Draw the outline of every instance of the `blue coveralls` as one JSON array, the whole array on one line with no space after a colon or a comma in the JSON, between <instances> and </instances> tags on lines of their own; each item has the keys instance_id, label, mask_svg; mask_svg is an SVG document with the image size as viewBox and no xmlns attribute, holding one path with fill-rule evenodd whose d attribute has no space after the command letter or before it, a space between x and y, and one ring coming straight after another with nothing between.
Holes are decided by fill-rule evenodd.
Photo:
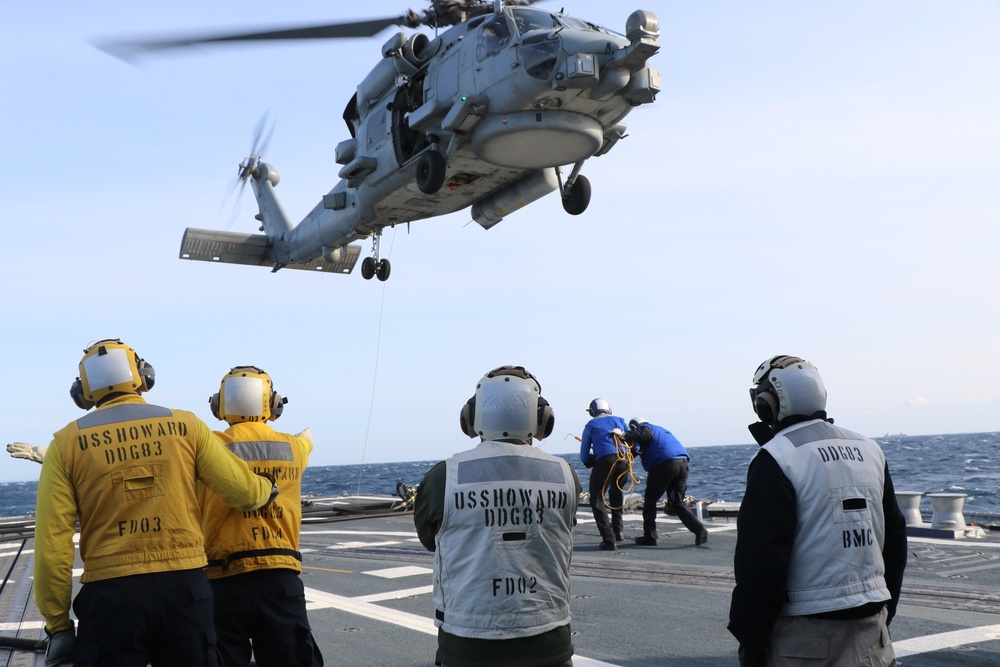
<instances>
[{"instance_id":1,"label":"blue coveralls","mask_svg":"<svg viewBox=\"0 0 1000 667\"><path fill-rule=\"evenodd\" d=\"M580 457L585 466L591 461L593 465L590 475L589 491L594 517L603 542L615 543L623 537L623 495L620 484L628 473L628 466L620 455L612 431L619 428L623 433L629 428L623 418L606 414L602 414L588 421L584 429L581 439ZM609 522L608 513L609 507L604 497L607 492L611 516Z\"/></svg>"},{"instance_id":2,"label":"blue coveralls","mask_svg":"<svg viewBox=\"0 0 1000 667\"><path fill-rule=\"evenodd\" d=\"M638 446L639 457L647 474L643 512L643 529L645 538L657 539L656 520L656 505L661 497L666 493L668 505L688 530L697 535L704 530L704 526L694 515L683 501L686 492L689 456L686 450L674 435L665 428L648 423L642 423L633 432L633 436Z\"/></svg>"}]
</instances>

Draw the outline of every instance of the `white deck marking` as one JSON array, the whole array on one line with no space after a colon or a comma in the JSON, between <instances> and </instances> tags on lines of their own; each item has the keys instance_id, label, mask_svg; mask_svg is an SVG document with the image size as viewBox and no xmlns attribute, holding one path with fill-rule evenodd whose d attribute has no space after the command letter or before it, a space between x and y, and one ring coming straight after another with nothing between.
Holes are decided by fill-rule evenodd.
<instances>
[{"instance_id":1,"label":"white deck marking","mask_svg":"<svg viewBox=\"0 0 1000 667\"><path fill-rule=\"evenodd\" d=\"M428 568L415 566L404 566L363 572L361 573L389 579L393 579L411 576L430 574L434 571Z\"/></svg>"},{"instance_id":2,"label":"white deck marking","mask_svg":"<svg viewBox=\"0 0 1000 667\"><path fill-rule=\"evenodd\" d=\"M17 549L4 549L0 551L0 557L6 557L18 555L20 553L21 556L32 554L34 553L34 549L27 549L19 552Z\"/></svg>"},{"instance_id":3,"label":"white deck marking","mask_svg":"<svg viewBox=\"0 0 1000 667\"><path fill-rule=\"evenodd\" d=\"M912 638L893 642L893 647L897 658L987 641L1000 639L1000 625L991 625L952 631L938 634Z\"/></svg>"},{"instance_id":4,"label":"white deck marking","mask_svg":"<svg viewBox=\"0 0 1000 667\"><path fill-rule=\"evenodd\" d=\"M372 596L349 598L307 587L305 591L308 611L330 608L385 622L427 634L437 636L437 629L432 620L426 617L381 607L368 601ZM573 663L578 667L618 667L617 665L587 658L579 655L573 655ZM419 591L421 595L425 589L410 589L410 591Z\"/></svg>"},{"instance_id":5,"label":"white deck marking","mask_svg":"<svg viewBox=\"0 0 1000 667\"><path fill-rule=\"evenodd\" d=\"M427 634L436 635L437 629L430 618L386 608L354 598L350 598L306 587L305 592L308 603L307 609L312 610L331 608L336 609L368 618L385 622Z\"/></svg>"},{"instance_id":6,"label":"white deck marking","mask_svg":"<svg viewBox=\"0 0 1000 667\"><path fill-rule=\"evenodd\" d=\"M412 538L416 536L414 531L405 532L403 531L370 531L348 530L300 530L300 536L317 535L341 535L364 536L384 536L389 537Z\"/></svg>"},{"instance_id":7,"label":"white deck marking","mask_svg":"<svg viewBox=\"0 0 1000 667\"><path fill-rule=\"evenodd\" d=\"M20 630L33 629L37 630L42 629L44 625L44 621L27 621L18 623L6 622L0 622L0 631L5 632L17 632Z\"/></svg>"},{"instance_id":8,"label":"white deck marking","mask_svg":"<svg viewBox=\"0 0 1000 667\"><path fill-rule=\"evenodd\" d=\"M913 543L934 544L947 546L992 549L996 549L1000 548L1000 543L988 542L983 542L976 538L963 538L951 539L931 538L907 536L908 543Z\"/></svg>"},{"instance_id":9,"label":"white deck marking","mask_svg":"<svg viewBox=\"0 0 1000 667\"><path fill-rule=\"evenodd\" d=\"M424 587L405 589L377 594L356 597L351 599L358 601L371 603L388 600L402 599L404 598L430 594L433 592L433 586L424 586Z\"/></svg>"},{"instance_id":10,"label":"white deck marking","mask_svg":"<svg viewBox=\"0 0 1000 667\"><path fill-rule=\"evenodd\" d=\"M344 542L331 545L326 547L327 550L338 550L356 548L374 547L383 546L392 546L400 543L397 541L387 541L383 542Z\"/></svg>"}]
</instances>

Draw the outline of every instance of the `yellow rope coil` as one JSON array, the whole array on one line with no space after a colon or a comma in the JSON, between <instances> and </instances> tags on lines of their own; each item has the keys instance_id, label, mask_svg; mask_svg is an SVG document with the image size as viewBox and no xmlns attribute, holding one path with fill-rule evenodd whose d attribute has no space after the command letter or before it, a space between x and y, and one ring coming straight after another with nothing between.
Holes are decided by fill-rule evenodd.
<instances>
[{"instance_id":1,"label":"yellow rope coil","mask_svg":"<svg viewBox=\"0 0 1000 667\"><path fill-rule=\"evenodd\" d=\"M632 455L630 447L623 437L613 432L613 437L615 442L617 460L626 462L626 471L618 475L614 481L618 489L622 491L623 495L632 493L638 480L633 468L634 458ZM602 497L605 496L614 470L617 466L612 466L602 487ZM617 507L608 504L609 509L614 510L620 510L624 509L624 505ZM627 487L622 487L622 479L627 477Z\"/></svg>"}]
</instances>

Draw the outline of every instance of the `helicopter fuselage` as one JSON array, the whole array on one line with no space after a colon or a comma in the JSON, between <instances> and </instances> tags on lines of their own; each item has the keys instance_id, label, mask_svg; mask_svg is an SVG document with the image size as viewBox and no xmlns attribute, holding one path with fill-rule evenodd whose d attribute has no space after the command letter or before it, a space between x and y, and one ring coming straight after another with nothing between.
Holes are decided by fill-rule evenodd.
<instances>
[{"instance_id":1,"label":"helicopter fuselage","mask_svg":"<svg viewBox=\"0 0 1000 667\"><path fill-rule=\"evenodd\" d=\"M320 257L335 262L350 242L378 234L386 227L470 209L473 219L486 229L547 193L562 189L565 201L585 160L607 153L626 133L622 120L636 106L652 102L660 89L659 74L645 63L659 48L657 19L648 12L633 12L624 37L575 18L531 8L509 7L453 26L432 39L423 33L395 33L382 48L383 58L362 81L343 114L351 136L336 147L341 179L298 225L292 226L273 193L279 177L273 167L259 162L251 174L261 220L270 243L270 262L276 267L300 268ZM583 212L590 195L587 182L586 198L574 213ZM573 166L569 178L562 178L562 166Z\"/></svg>"}]
</instances>

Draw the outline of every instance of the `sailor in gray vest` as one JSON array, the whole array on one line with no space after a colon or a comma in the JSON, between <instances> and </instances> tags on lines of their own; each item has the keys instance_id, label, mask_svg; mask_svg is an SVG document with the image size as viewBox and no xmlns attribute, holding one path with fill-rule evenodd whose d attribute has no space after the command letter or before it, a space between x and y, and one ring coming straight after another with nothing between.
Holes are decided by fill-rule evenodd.
<instances>
[{"instance_id":1,"label":"sailor in gray vest","mask_svg":"<svg viewBox=\"0 0 1000 667\"><path fill-rule=\"evenodd\" d=\"M482 439L478 446L435 465L424 477L415 497L414 522L421 543L435 554L433 595L438 639L436 664L448 667L469 667L486 663L494 667L571 667L573 651L570 634L570 564L573 547L572 534L581 486L569 463L531 446L531 438L542 439L550 435L555 424L552 409L540 393L540 383L521 366L503 366L490 372L477 383L476 392L461 409L460 424L464 434Z\"/></svg>"},{"instance_id":2,"label":"sailor in gray vest","mask_svg":"<svg viewBox=\"0 0 1000 667\"><path fill-rule=\"evenodd\" d=\"M748 467L746 491L740 508L734 566L736 585L732 597L728 629L740 643L739 656L742 667L762 665L887 666L896 664L888 629L898 603L907 553L905 519L898 507L890 474L882 451L875 441L834 425L826 413L826 388L814 365L799 358L781 355L763 362L755 373L750 395L759 421L748 428L761 446Z\"/></svg>"}]
</instances>

